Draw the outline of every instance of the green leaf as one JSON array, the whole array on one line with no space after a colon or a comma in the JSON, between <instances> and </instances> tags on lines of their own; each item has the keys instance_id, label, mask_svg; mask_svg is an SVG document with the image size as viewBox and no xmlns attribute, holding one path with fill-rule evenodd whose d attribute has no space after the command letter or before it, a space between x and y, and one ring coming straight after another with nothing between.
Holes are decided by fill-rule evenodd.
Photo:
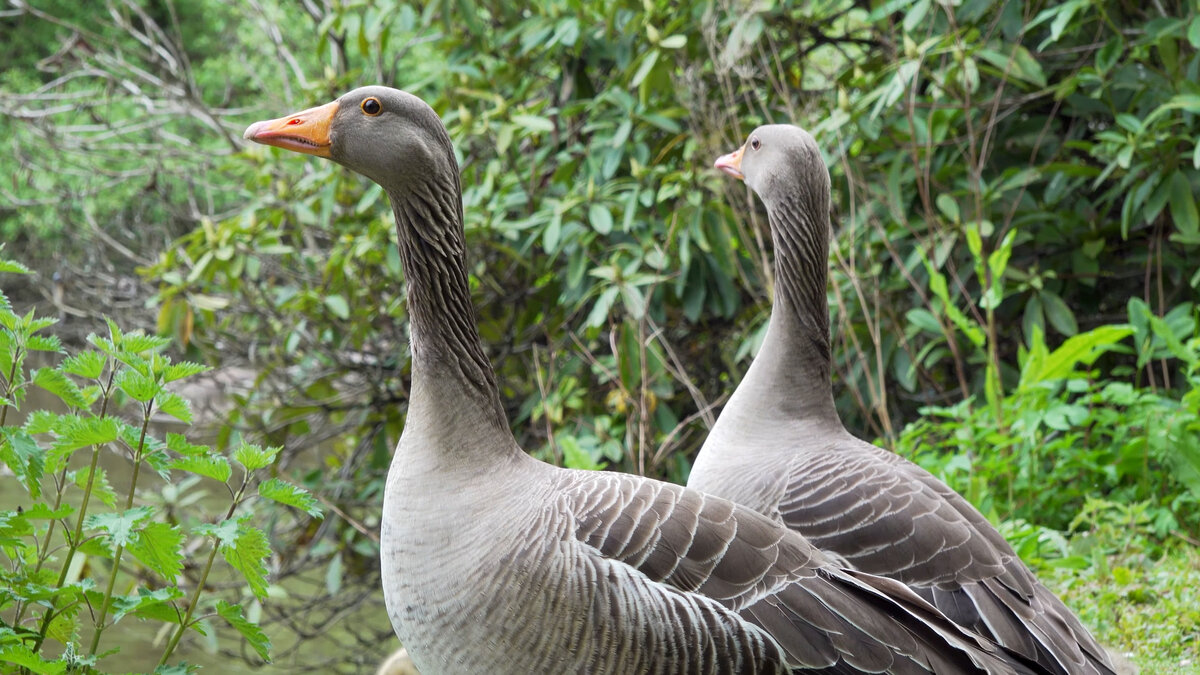
<instances>
[{"instance_id":1,"label":"green leaf","mask_svg":"<svg viewBox=\"0 0 1200 675\"><path fill-rule=\"evenodd\" d=\"M270 465L282 447L269 447L265 449L257 445L243 442L234 452L234 459L248 470L253 471Z\"/></svg>"},{"instance_id":2,"label":"green leaf","mask_svg":"<svg viewBox=\"0 0 1200 675\"><path fill-rule=\"evenodd\" d=\"M1118 35L1111 38L1096 54L1095 67L1100 74L1106 74L1117 62L1122 54L1124 47L1122 37Z\"/></svg>"},{"instance_id":3,"label":"green leaf","mask_svg":"<svg viewBox=\"0 0 1200 675\"><path fill-rule=\"evenodd\" d=\"M41 496L40 481L44 473L45 453L35 440L24 429L5 426L0 428L0 459L12 472L33 498Z\"/></svg>"},{"instance_id":4,"label":"green leaf","mask_svg":"<svg viewBox=\"0 0 1200 675\"><path fill-rule=\"evenodd\" d=\"M120 432L120 426L114 417L81 417L74 415L62 415L57 420L55 431L57 435L49 453L47 464L53 466L57 470L58 462L66 458L73 452L83 447L108 443L118 439Z\"/></svg>"},{"instance_id":5,"label":"green leaf","mask_svg":"<svg viewBox=\"0 0 1200 675\"><path fill-rule=\"evenodd\" d=\"M87 528L104 532L115 546L127 546L134 540L137 534L135 528L141 522L153 516L154 508L147 505L130 509L122 513L115 513L93 514L87 516L84 523Z\"/></svg>"},{"instance_id":6,"label":"green leaf","mask_svg":"<svg viewBox=\"0 0 1200 675\"><path fill-rule=\"evenodd\" d=\"M589 221L593 229L601 235L607 235L612 231L614 223L611 211L603 205L598 203L592 203L589 207Z\"/></svg>"},{"instance_id":7,"label":"green leaf","mask_svg":"<svg viewBox=\"0 0 1200 675\"><path fill-rule=\"evenodd\" d=\"M1134 327L1123 324L1101 326L1093 330L1070 337L1052 352L1045 353L1044 341L1041 344L1042 356L1036 360L1029 358L1022 369L1020 387L1025 388L1040 382L1070 378L1076 376L1075 367L1080 364L1089 366L1104 353L1117 348L1120 342L1134 333ZM1031 344L1030 356L1034 356L1034 349ZM1036 332L1040 341L1040 331Z\"/></svg>"},{"instance_id":8,"label":"green leaf","mask_svg":"<svg viewBox=\"0 0 1200 675\"><path fill-rule=\"evenodd\" d=\"M103 372L107 357L102 353L92 350L85 350L68 357L62 361L60 367L64 372L89 379L98 379Z\"/></svg>"},{"instance_id":9,"label":"green leaf","mask_svg":"<svg viewBox=\"0 0 1200 675\"><path fill-rule=\"evenodd\" d=\"M161 386L153 379L132 368L122 369L116 380L116 386L129 397L139 402L145 403L154 398L161 390Z\"/></svg>"},{"instance_id":10,"label":"green leaf","mask_svg":"<svg viewBox=\"0 0 1200 675\"><path fill-rule=\"evenodd\" d=\"M42 367L35 371L31 379L32 383L53 394L69 407L76 408L85 408L89 404L77 384L58 369Z\"/></svg>"},{"instance_id":11,"label":"green leaf","mask_svg":"<svg viewBox=\"0 0 1200 675\"><path fill-rule=\"evenodd\" d=\"M163 390L155 398L156 409L160 412L171 416L185 423L190 424L193 419L192 411L189 403L176 393Z\"/></svg>"},{"instance_id":12,"label":"green leaf","mask_svg":"<svg viewBox=\"0 0 1200 675\"><path fill-rule=\"evenodd\" d=\"M178 625L182 617L181 611L171 601L186 597L182 590L175 586L169 586L151 590L141 587L137 588L137 595L119 596L113 596L113 607L115 611L113 617L114 622L129 614L143 618L147 618Z\"/></svg>"},{"instance_id":13,"label":"green leaf","mask_svg":"<svg viewBox=\"0 0 1200 675\"><path fill-rule=\"evenodd\" d=\"M534 132L551 132L554 128L553 122L548 118L535 115L518 114L511 117L511 121L521 127Z\"/></svg>"},{"instance_id":14,"label":"green leaf","mask_svg":"<svg viewBox=\"0 0 1200 675\"><path fill-rule=\"evenodd\" d=\"M11 260L0 258L0 273L31 274L32 270L21 263Z\"/></svg>"},{"instance_id":15,"label":"green leaf","mask_svg":"<svg viewBox=\"0 0 1200 675\"><path fill-rule=\"evenodd\" d=\"M171 451L186 456L206 456L212 454L212 447L205 445L194 445L189 442L186 436L182 434L168 433L166 436L166 448Z\"/></svg>"},{"instance_id":16,"label":"green leaf","mask_svg":"<svg viewBox=\"0 0 1200 675\"><path fill-rule=\"evenodd\" d=\"M657 49L652 49L646 53L638 69L630 82L630 86L636 88L642 83L652 70L657 62L661 52Z\"/></svg>"},{"instance_id":17,"label":"green leaf","mask_svg":"<svg viewBox=\"0 0 1200 675\"><path fill-rule=\"evenodd\" d=\"M325 583L326 593L332 597L336 597L341 589L344 578L344 568L342 554L339 552L333 555L326 570L325 579Z\"/></svg>"},{"instance_id":18,"label":"green leaf","mask_svg":"<svg viewBox=\"0 0 1200 675\"><path fill-rule=\"evenodd\" d=\"M1187 32L1187 38L1192 47L1200 50L1200 15L1196 15L1191 21Z\"/></svg>"},{"instance_id":19,"label":"green leaf","mask_svg":"<svg viewBox=\"0 0 1200 675\"><path fill-rule=\"evenodd\" d=\"M61 342L57 336L51 335L30 335L26 343L26 348L32 351L57 352L63 352Z\"/></svg>"},{"instance_id":20,"label":"green leaf","mask_svg":"<svg viewBox=\"0 0 1200 675\"><path fill-rule=\"evenodd\" d=\"M156 353L161 351L171 344L171 338L152 335L147 335L137 332L121 336L114 341L121 351L139 354L146 352Z\"/></svg>"},{"instance_id":21,"label":"green leaf","mask_svg":"<svg viewBox=\"0 0 1200 675\"><path fill-rule=\"evenodd\" d=\"M1183 171L1178 170L1171 176L1169 203L1170 211L1176 227L1183 235L1194 238L1200 231L1200 215L1197 210L1196 199L1192 192L1189 180Z\"/></svg>"},{"instance_id":22,"label":"green leaf","mask_svg":"<svg viewBox=\"0 0 1200 675\"><path fill-rule=\"evenodd\" d=\"M67 663L61 660L47 661L23 644L14 644L6 647L0 651L0 663L5 663L24 668L35 675L60 675L66 671Z\"/></svg>"},{"instance_id":23,"label":"green leaf","mask_svg":"<svg viewBox=\"0 0 1200 675\"><path fill-rule=\"evenodd\" d=\"M267 590L265 561L270 554L270 547L266 536L261 530L239 521L236 539L231 543L223 543L219 549L228 563L242 573L254 595L260 600L266 600Z\"/></svg>"},{"instance_id":24,"label":"green leaf","mask_svg":"<svg viewBox=\"0 0 1200 675\"><path fill-rule=\"evenodd\" d=\"M1017 77L1038 87L1047 87L1047 80L1040 62L1032 56L1024 46L1017 45L1014 54L1015 62L1013 72Z\"/></svg>"},{"instance_id":25,"label":"green leaf","mask_svg":"<svg viewBox=\"0 0 1200 675\"><path fill-rule=\"evenodd\" d=\"M1073 313L1059 295L1051 292L1040 293L1046 318L1058 332L1066 336L1074 336L1078 331L1078 327Z\"/></svg>"},{"instance_id":26,"label":"green leaf","mask_svg":"<svg viewBox=\"0 0 1200 675\"><path fill-rule=\"evenodd\" d=\"M172 460L169 464L170 468L184 471L213 479L223 483L228 481L232 472L231 466L226 458L213 455L200 455L198 456L186 456Z\"/></svg>"},{"instance_id":27,"label":"green leaf","mask_svg":"<svg viewBox=\"0 0 1200 675\"><path fill-rule=\"evenodd\" d=\"M345 320L350 317L350 312L348 304L345 298L339 294L330 294L323 297L323 303L333 315L340 319Z\"/></svg>"},{"instance_id":28,"label":"green leaf","mask_svg":"<svg viewBox=\"0 0 1200 675\"><path fill-rule=\"evenodd\" d=\"M217 613L228 622L230 626L239 632L256 652L260 658L267 662L271 661L270 653L271 645L269 638L258 625L246 619L241 606L227 603L223 600L218 600L216 606Z\"/></svg>"},{"instance_id":29,"label":"green leaf","mask_svg":"<svg viewBox=\"0 0 1200 675\"><path fill-rule=\"evenodd\" d=\"M191 362L172 363L164 369L162 378L164 383L168 383L210 371L211 368L202 364Z\"/></svg>"},{"instance_id":30,"label":"green leaf","mask_svg":"<svg viewBox=\"0 0 1200 675\"><path fill-rule=\"evenodd\" d=\"M285 505L291 506L305 512L312 517L320 517L322 513L317 500L306 490L300 487L286 482L278 478L271 478L262 482L258 486L258 492L260 496Z\"/></svg>"},{"instance_id":31,"label":"green leaf","mask_svg":"<svg viewBox=\"0 0 1200 675\"><path fill-rule=\"evenodd\" d=\"M684 47L687 43L687 36L682 34L675 34L663 39L659 42L659 46L664 49L678 49Z\"/></svg>"},{"instance_id":32,"label":"green leaf","mask_svg":"<svg viewBox=\"0 0 1200 675\"><path fill-rule=\"evenodd\" d=\"M65 504L56 509L52 509L51 506L43 502L37 502L23 510L21 514L24 518L32 520L42 520L59 519L67 517L75 512L75 507L69 504Z\"/></svg>"},{"instance_id":33,"label":"green leaf","mask_svg":"<svg viewBox=\"0 0 1200 675\"><path fill-rule=\"evenodd\" d=\"M603 470L603 465L596 462L586 450L581 447L577 439L571 436L563 435L557 438L558 444L562 450L564 466L575 469L590 470Z\"/></svg>"},{"instance_id":34,"label":"green leaf","mask_svg":"<svg viewBox=\"0 0 1200 675\"><path fill-rule=\"evenodd\" d=\"M950 223L960 223L960 211L956 200L949 194L943 193L938 195L935 201L938 208Z\"/></svg>"},{"instance_id":35,"label":"green leaf","mask_svg":"<svg viewBox=\"0 0 1200 675\"><path fill-rule=\"evenodd\" d=\"M173 585L183 567L182 545L184 538L183 533L175 526L162 522L151 522L139 531L136 538L127 546L127 550L148 568L159 574Z\"/></svg>"}]
</instances>

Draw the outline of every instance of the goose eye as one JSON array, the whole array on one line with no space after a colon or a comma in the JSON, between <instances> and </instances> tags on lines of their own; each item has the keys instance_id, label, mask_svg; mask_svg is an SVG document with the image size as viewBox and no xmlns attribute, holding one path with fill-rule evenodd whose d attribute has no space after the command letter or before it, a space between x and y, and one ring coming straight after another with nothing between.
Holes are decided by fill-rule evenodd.
<instances>
[{"instance_id":1,"label":"goose eye","mask_svg":"<svg viewBox=\"0 0 1200 675\"><path fill-rule=\"evenodd\" d=\"M753 137L750 142L752 149L757 150L760 148L761 144L760 140L756 137Z\"/></svg>"},{"instance_id":2,"label":"goose eye","mask_svg":"<svg viewBox=\"0 0 1200 675\"><path fill-rule=\"evenodd\" d=\"M361 104L361 108L364 113L370 116L378 116L382 111L382 107L378 99L372 97L364 100Z\"/></svg>"}]
</instances>

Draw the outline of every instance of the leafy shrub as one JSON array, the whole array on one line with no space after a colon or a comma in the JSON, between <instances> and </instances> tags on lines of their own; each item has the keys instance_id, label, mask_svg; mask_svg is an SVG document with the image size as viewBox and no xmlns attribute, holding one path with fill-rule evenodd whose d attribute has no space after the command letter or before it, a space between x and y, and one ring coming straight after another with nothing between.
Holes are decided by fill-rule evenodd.
<instances>
[{"instance_id":1,"label":"leafy shrub","mask_svg":"<svg viewBox=\"0 0 1200 675\"><path fill-rule=\"evenodd\" d=\"M1181 339L1167 322L1156 318L1142 331L1135 327L1147 310L1138 302L1130 303L1131 324L1103 326L1074 336L1050 352L1036 326L1032 346L1023 356L1018 386L994 406L973 407L968 400L953 406L925 408L922 417L903 430L896 451L909 455L943 477L976 504L1004 519L1018 519L1060 531L1074 529L1093 503L1139 504L1146 509L1151 531L1160 539L1181 527L1194 532L1200 524L1200 339L1193 321L1176 322L1187 334ZM1101 375L1094 365L1107 352L1134 351L1124 344L1131 337L1153 338L1138 342L1139 361L1147 361L1167 344L1186 367L1189 388L1179 399Z\"/></svg>"},{"instance_id":2,"label":"leafy shrub","mask_svg":"<svg viewBox=\"0 0 1200 675\"><path fill-rule=\"evenodd\" d=\"M0 614L0 662L31 673L100 672L102 658L118 650L101 651L104 633L123 620L122 629L153 633L164 627L166 637L156 673L192 672L186 664L171 666L172 656L187 630L207 633L206 624L218 617L239 633L262 660L270 659L270 641L238 603L265 601L268 588L267 563L272 551L265 533L253 523L260 499L286 504L316 518L321 512L307 491L274 477L264 478L280 450L240 441L228 457L177 433L158 440L150 430L152 416L162 413L186 424L192 421L191 405L168 386L208 369L192 362L174 362L162 353L170 339L124 332L109 320L107 336L89 335L87 348L67 352L50 330L56 320L15 314L6 297L0 292L0 459L13 475L2 480L25 492L17 507L0 513ZM139 482L143 469L154 471L169 487L181 487L180 474L215 482L228 490L228 509L207 514L148 497ZM218 553L244 580L232 602L208 585ZM127 456L132 470L129 486L113 486L100 464L101 454L112 450ZM31 386L50 393L66 411L21 408ZM26 368L26 360L33 351L66 355L54 367ZM25 272L23 265L0 259L0 272ZM82 450L86 461L74 461Z\"/></svg>"}]
</instances>

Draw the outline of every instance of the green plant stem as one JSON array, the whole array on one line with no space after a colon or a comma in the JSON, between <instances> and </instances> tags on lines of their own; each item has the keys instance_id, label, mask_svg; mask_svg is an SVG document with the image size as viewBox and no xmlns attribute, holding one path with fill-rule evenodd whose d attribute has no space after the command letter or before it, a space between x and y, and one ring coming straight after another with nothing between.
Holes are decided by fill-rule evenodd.
<instances>
[{"instance_id":1,"label":"green plant stem","mask_svg":"<svg viewBox=\"0 0 1200 675\"><path fill-rule=\"evenodd\" d=\"M158 665L165 665L181 639L184 632L189 624L198 604L199 598L211 570L220 546L219 542L214 536L213 547L205 566L194 588L184 616L168 643ZM248 470L243 477L243 481L228 510L224 520L231 518L241 500L249 481L250 472Z\"/></svg>"},{"instance_id":2,"label":"green plant stem","mask_svg":"<svg viewBox=\"0 0 1200 675\"><path fill-rule=\"evenodd\" d=\"M101 445L94 445L90 465L88 479L84 489L84 494L78 514L73 534L68 540L68 551L55 586L56 590L62 588L81 539L84 519L87 511L93 487ZM45 613L38 635L31 650L36 653L40 648L47 634L50 623L56 611L53 601ZM111 370L108 383L105 389L102 405L99 417L103 419L106 415L116 371L115 365Z\"/></svg>"},{"instance_id":3,"label":"green plant stem","mask_svg":"<svg viewBox=\"0 0 1200 675\"><path fill-rule=\"evenodd\" d=\"M123 545L118 545L115 550L112 572L109 578L99 616L96 621L96 626L89 649L89 656L95 654L102 634L105 629L105 622L112 603L113 592L124 550ZM153 399L145 404L143 423L137 447L135 453L132 472L125 510L131 509L133 502L143 456L144 445L153 406Z\"/></svg>"}]
</instances>

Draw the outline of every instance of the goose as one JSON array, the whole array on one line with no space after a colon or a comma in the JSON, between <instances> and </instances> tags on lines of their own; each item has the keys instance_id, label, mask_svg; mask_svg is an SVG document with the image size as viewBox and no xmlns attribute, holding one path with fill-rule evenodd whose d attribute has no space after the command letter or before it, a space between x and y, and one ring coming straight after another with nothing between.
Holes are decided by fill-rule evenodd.
<instances>
[{"instance_id":1,"label":"goose","mask_svg":"<svg viewBox=\"0 0 1200 675\"><path fill-rule=\"evenodd\" d=\"M381 528L381 564L385 605L395 632L421 673L846 673L1044 673L948 620L928 603L897 582L838 567L801 536L750 509L676 485L632 475L561 469L523 453L512 433L475 322L468 281L459 170L448 133L437 114L417 96L388 87L370 86L352 90L331 103L247 127L245 139L332 160L382 185L392 206L407 289L412 377L406 422L387 477Z\"/></svg>"},{"instance_id":2,"label":"goose","mask_svg":"<svg viewBox=\"0 0 1200 675\"><path fill-rule=\"evenodd\" d=\"M1107 654L1068 608L1033 575L994 526L962 496L915 463L852 436L841 423L832 395L829 315L826 292L830 219L830 177L816 142L807 131L792 125L765 125L754 130L740 148L715 160L714 167L746 183L765 204L775 252L776 290L767 330L759 351L702 444L686 485L749 506L808 538L817 547L846 561L853 569L902 581L956 622L1062 675L1113 672Z\"/></svg>"}]
</instances>

